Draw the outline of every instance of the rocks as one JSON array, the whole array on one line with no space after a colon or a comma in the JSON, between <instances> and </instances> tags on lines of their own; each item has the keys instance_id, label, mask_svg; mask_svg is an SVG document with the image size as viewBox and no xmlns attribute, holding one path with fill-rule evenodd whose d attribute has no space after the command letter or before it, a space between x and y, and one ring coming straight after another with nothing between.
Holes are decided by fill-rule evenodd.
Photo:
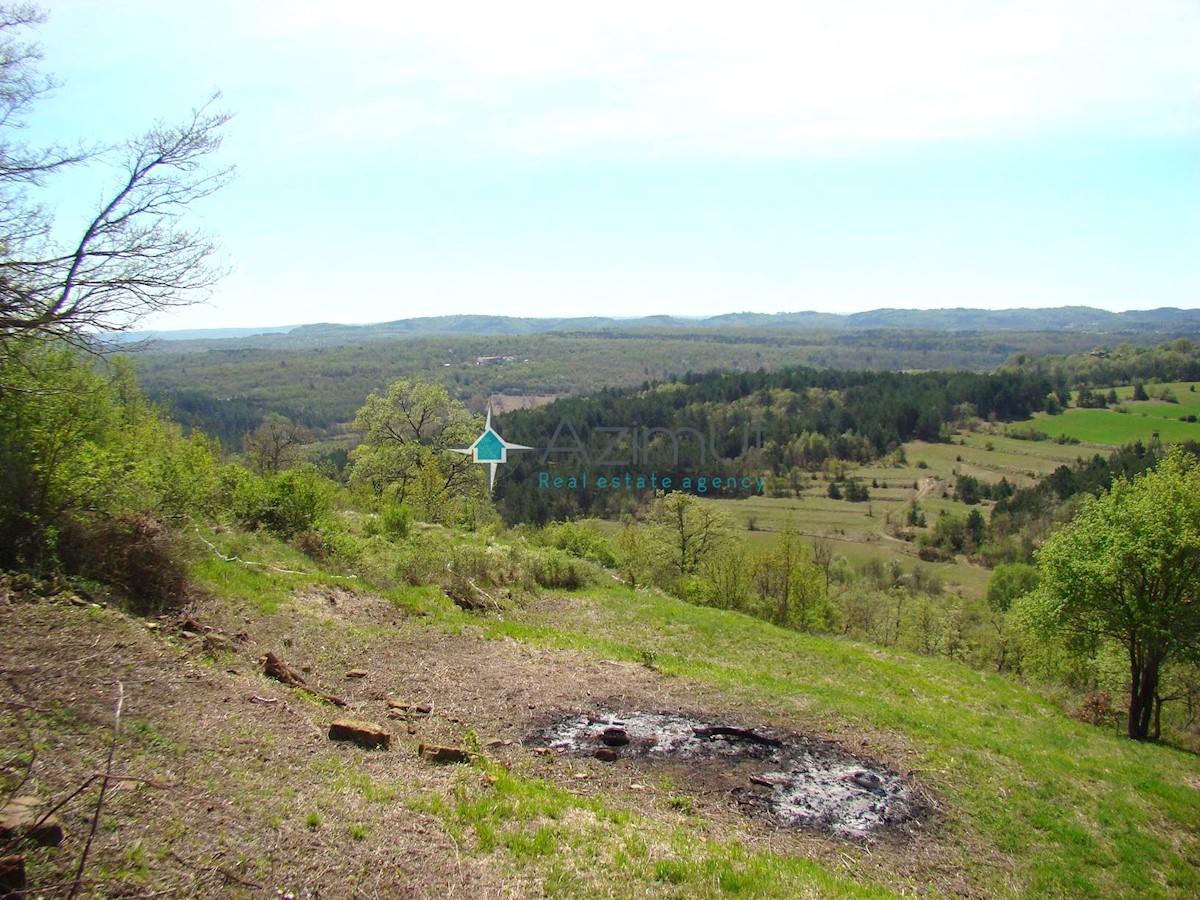
<instances>
[{"instance_id":1,"label":"rocks","mask_svg":"<svg viewBox=\"0 0 1200 900\"><path fill-rule=\"evenodd\" d=\"M423 759L431 763L444 764L466 763L470 762L470 754L465 750L459 748L433 745L428 745L421 743L418 748L418 755Z\"/></svg>"},{"instance_id":2,"label":"rocks","mask_svg":"<svg viewBox=\"0 0 1200 900\"><path fill-rule=\"evenodd\" d=\"M64 833L60 820L54 815L43 818L45 812L44 805L37 798L29 796L19 796L11 799L0 812L0 841L6 842L16 837L23 837L42 846L57 846L63 841Z\"/></svg>"},{"instance_id":3,"label":"rocks","mask_svg":"<svg viewBox=\"0 0 1200 900\"><path fill-rule=\"evenodd\" d=\"M883 787L882 779L876 773L868 771L856 771L848 778L859 786L873 793L884 795L886 792Z\"/></svg>"},{"instance_id":4,"label":"rocks","mask_svg":"<svg viewBox=\"0 0 1200 900\"><path fill-rule=\"evenodd\" d=\"M624 746L630 743L630 739L625 729L621 727L611 727L604 729L601 735L601 740L607 747L617 747Z\"/></svg>"},{"instance_id":5,"label":"rocks","mask_svg":"<svg viewBox=\"0 0 1200 900\"><path fill-rule=\"evenodd\" d=\"M369 722L347 719L334 721L330 726L328 736L330 740L350 741L366 749L380 748L385 750L390 747L391 737L390 732L378 725Z\"/></svg>"},{"instance_id":6,"label":"rocks","mask_svg":"<svg viewBox=\"0 0 1200 900\"><path fill-rule=\"evenodd\" d=\"M414 704L407 701L403 701L396 699L388 699L387 704L389 711L389 716L397 718L412 718L425 717L431 714L432 708L430 704Z\"/></svg>"},{"instance_id":7,"label":"rocks","mask_svg":"<svg viewBox=\"0 0 1200 900\"><path fill-rule=\"evenodd\" d=\"M353 669L345 672L345 678L350 679L363 679L368 677L368 671L363 669Z\"/></svg>"},{"instance_id":8,"label":"rocks","mask_svg":"<svg viewBox=\"0 0 1200 900\"><path fill-rule=\"evenodd\" d=\"M592 754L595 759L604 762L615 762L618 758L618 751L610 747L602 747L596 749Z\"/></svg>"}]
</instances>

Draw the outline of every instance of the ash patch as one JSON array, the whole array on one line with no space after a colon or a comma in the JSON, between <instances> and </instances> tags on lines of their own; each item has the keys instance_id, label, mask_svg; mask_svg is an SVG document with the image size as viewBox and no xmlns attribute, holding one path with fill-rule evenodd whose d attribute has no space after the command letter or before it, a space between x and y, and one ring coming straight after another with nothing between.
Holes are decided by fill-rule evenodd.
<instances>
[{"instance_id":1,"label":"ash patch","mask_svg":"<svg viewBox=\"0 0 1200 900\"><path fill-rule=\"evenodd\" d=\"M838 745L793 734L751 729L678 714L633 712L570 716L554 721L529 739L563 755L590 755L604 761L671 762L689 765L709 783L720 783L741 809L785 827L812 828L850 838L867 838L896 831L920 817L926 809L915 787L895 772L852 755Z\"/></svg>"}]
</instances>

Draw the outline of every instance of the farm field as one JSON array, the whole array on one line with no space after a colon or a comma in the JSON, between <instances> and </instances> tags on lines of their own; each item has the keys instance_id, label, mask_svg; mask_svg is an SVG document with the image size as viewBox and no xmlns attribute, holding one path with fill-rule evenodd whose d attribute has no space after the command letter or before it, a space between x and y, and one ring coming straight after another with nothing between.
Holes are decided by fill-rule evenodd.
<instances>
[{"instance_id":1,"label":"farm field","mask_svg":"<svg viewBox=\"0 0 1200 900\"><path fill-rule=\"evenodd\" d=\"M906 463L900 466L872 465L852 470L851 476L879 486L870 488L871 500L859 503L828 499L828 478L809 481L799 497L776 498L768 496L707 501L726 511L741 528L752 545L769 546L790 523L796 532L812 541L825 538L855 568L876 557L888 565L895 559L909 572L918 565L940 578L947 588L971 596L982 596L990 571L961 557L956 562L924 562L919 559L917 546L890 536L885 527L902 516L916 499L931 526L942 513L964 515L975 507L987 518L993 505L989 500L972 507L953 499L955 481L961 473L992 485L1004 478L1017 487L1030 486L1062 465L1136 441L1149 442L1156 432L1162 441L1200 440L1200 423L1179 422L1179 416L1200 415L1200 392L1192 393L1190 382L1148 386L1151 397L1166 388L1179 402L1132 401L1132 386L1116 389L1129 412L1101 409L1070 409L1057 416L1039 414L1026 422L982 426L979 430L959 432L948 443L910 442L904 446ZM1053 436L1064 433L1080 443L1021 440L1005 432L1031 426Z\"/></svg>"},{"instance_id":2,"label":"farm field","mask_svg":"<svg viewBox=\"0 0 1200 900\"><path fill-rule=\"evenodd\" d=\"M1058 415L1036 414L1031 421L1036 428L1051 437L1065 435L1085 443L1114 448L1137 440L1148 441L1155 432L1165 444L1200 439L1200 422L1179 421L1181 417L1195 416L1200 419L1200 392L1192 392L1193 383L1183 382L1146 386L1152 399L1145 401L1132 401L1133 387L1117 388L1117 394L1127 412L1120 412L1115 409L1069 409ZM1162 390L1168 390L1178 402L1167 402L1154 398Z\"/></svg>"}]
</instances>

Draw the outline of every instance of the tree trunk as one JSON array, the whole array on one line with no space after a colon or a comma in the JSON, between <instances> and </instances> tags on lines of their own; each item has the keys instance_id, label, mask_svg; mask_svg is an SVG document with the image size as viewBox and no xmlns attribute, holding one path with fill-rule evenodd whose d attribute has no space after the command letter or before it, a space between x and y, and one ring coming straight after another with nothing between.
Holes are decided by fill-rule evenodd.
<instances>
[{"instance_id":1,"label":"tree trunk","mask_svg":"<svg viewBox=\"0 0 1200 900\"><path fill-rule=\"evenodd\" d=\"M1136 654L1131 652L1131 678L1128 723L1128 736L1135 740L1147 740L1151 738L1150 729L1155 707L1155 697L1157 693L1160 660L1153 656L1142 661L1140 653Z\"/></svg>"}]
</instances>

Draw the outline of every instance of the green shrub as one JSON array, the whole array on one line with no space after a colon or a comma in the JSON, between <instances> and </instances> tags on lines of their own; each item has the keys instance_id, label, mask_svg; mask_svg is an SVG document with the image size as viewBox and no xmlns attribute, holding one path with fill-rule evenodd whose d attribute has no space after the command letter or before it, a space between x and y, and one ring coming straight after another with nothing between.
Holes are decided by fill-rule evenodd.
<instances>
[{"instance_id":1,"label":"green shrub","mask_svg":"<svg viewBox=\"0 0 1200 900\"><path fill-rule=\"evenodd\" d=\"M407 507L399 504L390 503L385 505L381 511L380 522L384 533L394 538L403 539L408 537L412 521L412 513Z\"/></svg>"},{"instance_id":2,"label":"green shrub","mask_svg":"<svg viewBox=\"0 0 1200 900\"><path fill-rule=\"evenodd\" d=\"M547 525L541 532L541 542L579 558L587 559L606 567L616 565L616 557L608 540L596 524L591 522L568 521Z\"/></svg>"},{"instance_id":3,"label":"green shrub","mask_svg":"<svg viewBox=\"0 0 1200 900\"><path fill-rule=\"evenodd\" d=\"M285 539L313 529L331 511L333 487L312 465L304 466L274 475L260 476L238 466L230 465L221 470L219 495L238 525L251 530L264 528Z\"/></svg>"},{"instance_id":4,"label":"green shrub","mask_svg":"<svg viewBox=\"0 0 1200 900\"><path fill-rule=\"evenodd\" d=\"M578 589L594 582L595 571L583 560L552 548L525 551L522 560L531 579L539 586L552 589Z\"/></svg>"}]
</instances>

